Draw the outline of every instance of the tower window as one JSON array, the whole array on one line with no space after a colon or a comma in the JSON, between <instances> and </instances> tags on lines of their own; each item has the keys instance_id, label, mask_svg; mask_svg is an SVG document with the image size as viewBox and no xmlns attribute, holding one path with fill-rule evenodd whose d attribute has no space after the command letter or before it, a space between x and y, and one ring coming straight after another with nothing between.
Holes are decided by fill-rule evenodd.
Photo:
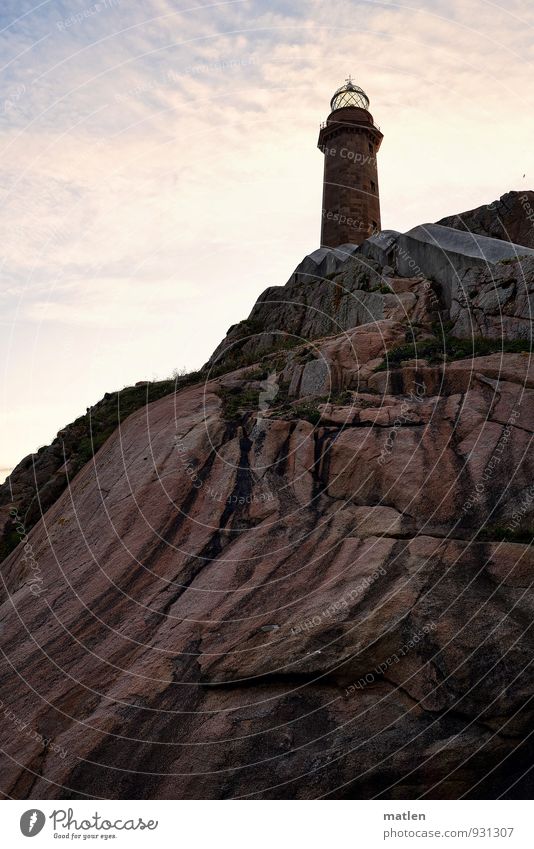
<instances>
[{"instance_id":1,"label":"tower window","mask_svg":"<svg viewBox=\"0 0 534 849\"><path fill-rule=\"evenodd\" d=\"M375 192L376 190L376 185L374 181L372 179L370 182L371 191Z\"/></svg>"},{"instance_id":2,"label":"tower window","mask_svg":"<svg viewBox=\"0 0 534 849\"><path fill-rule=\"evenodd\" d=\"M371 143L370 142L368 146L369 148L369 153L373 154L373 147Z\"/></svg>"}]
</instances>

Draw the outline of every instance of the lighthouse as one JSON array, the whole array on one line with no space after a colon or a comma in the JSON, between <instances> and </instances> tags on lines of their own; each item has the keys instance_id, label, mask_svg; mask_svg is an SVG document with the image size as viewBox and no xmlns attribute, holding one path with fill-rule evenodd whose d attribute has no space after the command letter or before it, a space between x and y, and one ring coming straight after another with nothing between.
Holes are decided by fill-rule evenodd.
<instances>
[{"instance_id":1,"label":"lighthouse","mask_svg":"<svg viewBox=\"0 0 534 849\"><path fill-rule=\"evenodd\" d=\"M344 85L335 92L330 103L331 111L325 123L321 124L318 145L324 156L323 198L321 216L321 246L334 248L347 243L360 244L374 232L381 229L377 161L377 155L383 136L369 111L369 99L363 90L354 84L349 76Z\"/></svg>"}]
</instances>

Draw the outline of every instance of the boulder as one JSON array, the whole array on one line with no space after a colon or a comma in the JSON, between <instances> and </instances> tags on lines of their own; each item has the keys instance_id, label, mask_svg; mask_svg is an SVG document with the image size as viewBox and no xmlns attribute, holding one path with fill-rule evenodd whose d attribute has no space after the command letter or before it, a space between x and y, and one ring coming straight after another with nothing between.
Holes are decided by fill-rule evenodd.
<instances>
[{"instance_id":1,"label":"boulder","mask_svg":"<svg viewBox=\"0 0 534 849\"><path fill-rule=\"evenodd\" d=\"M270 287L259 299L248 319L232 327L202 374L109 394L41 451L21 462L0 494L5 540L15 530L8 512L13 502L24 516L26 536L2 562L1 789L6 798L316 799L531 798L534 788L529 739L534 719L530 667L534 649L532 579L534 373L529 352L533 254L512 244L440 225L425 225L406 234L387 232L356 246L317 251L304 259L284 287ZM100 440L88 450L94 426Z\"/></svg>"},{"instance_id":2,"label":"boulder","mask_svg":"<svg viewBox=\"0 0 534 849\"><path fill-rule=\"evenodd\" d=\"M534 646L529 629L534 603L527 590L534 564L528 545L501 536L528 527L534 517L531 440L533 391L529 357L502 353L433 367L407 362L395 370L395 379L362 392L360 374L405 332L401 322L383 320L317 341L317 358L300 365L307 392L323 392L327 372L349 389L333 403L316 405L319 418L312 424L278 392L267 411L249 403L230 417L224 408L229 392L249 398L260 382L245 370L179 390L130 415L29 533L30 554L19 546L1 565L9 597L1 606L4 660L0 697L7 716L24 717L25 729L15 734L7 718L0 729L3 792L11 798L338 798L482 798L532 794L533 786L516 741L528 737L534 720L528 670ZM289 370L299 354L286 351Z\"/></svg>"},{"instance_id":3,"label":"boulder","mask_svg":"<svg viewBox=\"0 0 534 849\"><path fill-rule=\"evenodd\" d=\"M528 190L507 192L500 199L472 210L441 219L438 224L462 230L481 235L512 242L518 245L534 248L534 192Z\"/></svg>"},{"instance_id":4,"label":"boulder","mask_svg":"<svg viewBox=\"0 0 534 849\"><path fill-rule=\"evenodd\" d=\"M437 224L426 224L417 227L397 237L395 259L397 272L404 276L422 275L438 283L445 305L449 309L466 273L474 268L485 270L491 273L493 267L504 260L516 260L521 257L534 257L534 250L508 242L454 229Z\"/></svg>"}]
</instances>

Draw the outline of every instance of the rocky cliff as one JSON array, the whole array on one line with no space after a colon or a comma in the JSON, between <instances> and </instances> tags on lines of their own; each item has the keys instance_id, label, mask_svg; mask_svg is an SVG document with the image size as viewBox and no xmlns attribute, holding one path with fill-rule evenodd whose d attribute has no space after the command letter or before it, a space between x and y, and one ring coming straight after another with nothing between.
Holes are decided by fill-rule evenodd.
<instances>
[{"instance_id":1,"label":"rocky cliff","mask_svg":"<svg viewBox=\"0 0 534 849\"><path fill-rule=\"evenodd\" d=\"M534 191L512 191L505 194L499 199L491 203L457 215L450 216L440 220L439 224L481 235L509 241L523 246L534 247Z\"/></svg>"},{"instance_id":2,"label":"rocky cliff","mask_svg":"<svg viewBox=\"0 0 534 849\"><path fill-rule=\"evenodd\" d=\"M198 379L195 373L167 380L150 382L144 381L116 392L108 392L98 403L87 409L85 413L60 431L50 445L42 446L38 451L23 458L0 488L0 562L16 547L46 511L59 497L77 474L106 440L132 412ZM0 587L0 598L4 597Z\"/></svg>"},{"instance_id":3,"label":"rocky cliff","mask_svg":"<svg viewBox=\"0 0 534 849\"><path fill-rule=\"evenodd\" d=\"M532 793L532 593L531 535L534 495L530 447L534 382L530 352L534 250L440 225L424 225L407 234L384 233L355 248L316 251L301 263L286 285L266 290L245 322L232 327L197 381L141 407L119 425L1 566L6 596L2 608L3 793L19 798L372 798L529 797Z\"/></svg>"}]
</instances>

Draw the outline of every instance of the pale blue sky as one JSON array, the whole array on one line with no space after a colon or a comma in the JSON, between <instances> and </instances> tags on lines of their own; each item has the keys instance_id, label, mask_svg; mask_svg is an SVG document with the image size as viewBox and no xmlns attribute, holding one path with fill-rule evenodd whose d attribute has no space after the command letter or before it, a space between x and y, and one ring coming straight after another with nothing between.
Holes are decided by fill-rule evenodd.
<instances>
[{"instance_id":1,"label":"pale blue sky","mask_svg":"<svg viewBox=\"0 0 534 849\"><path fill-rule=\"evenodd\" d=\"M510 188L533 187L532 120L533 5L527 0L512 0L504 5L477 0L413 3L307 0L303 2L173 2L169 0L29 3L12 0L1 6L0 187L2 406L1 468L8 469L108 391L145 378L169 376L175 367L199 367L231 324L246 316L257 296L268 285L284 283L299 259L318 246L323 158L316 148L318 124L327 117L330 95L349 72L368 92L374 117L386 136L378 159L383 226L403 229L493 200Z\"/></svg>"}]
</instances>

